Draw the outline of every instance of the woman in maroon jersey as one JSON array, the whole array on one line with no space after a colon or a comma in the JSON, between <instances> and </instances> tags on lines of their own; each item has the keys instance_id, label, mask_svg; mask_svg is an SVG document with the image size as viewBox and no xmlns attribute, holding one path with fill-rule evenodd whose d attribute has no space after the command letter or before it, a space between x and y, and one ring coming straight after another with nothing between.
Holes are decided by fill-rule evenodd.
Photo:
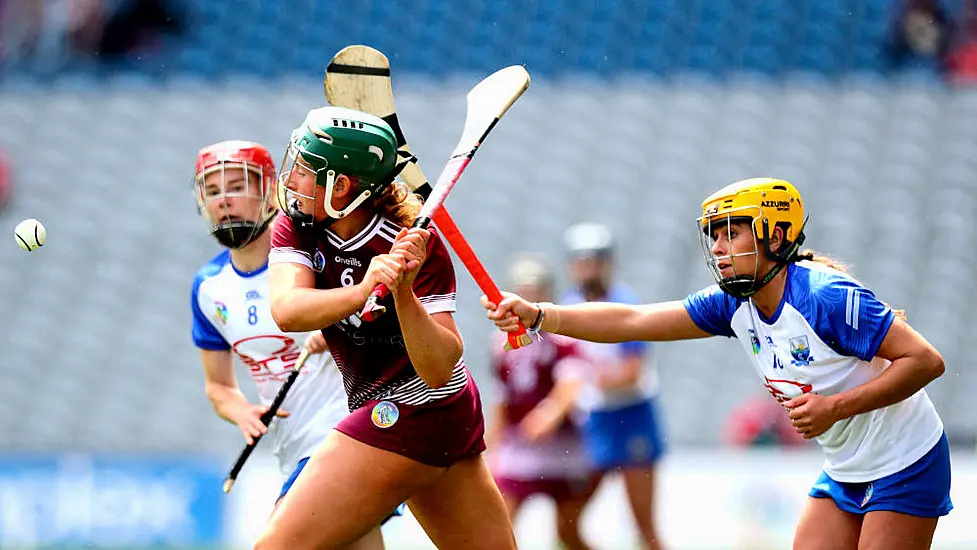
<instances>
[{"instance_id":1,"label":"woman in maroon jersey","mask_svg":"<svg viewBox=\"0 0 977 550\"><path fill-rule=\"evenodd\" d=\"M579 529L579 517L596 486L596 478L590 474L590 465L581 445L576 428L570 419L581 377L588 366L575 341L561 336L546 334L534 345L509 352L502 352L505 335L498 331L493 335L492 368L502 385L502 397L494 415L489 436L490 465L513 521L524 501L534 495L549 496L555 503L557 534L563 548L570 550L585 550L589 548L582 538ZM509 277L510 289L522 296L531 296L538 301L550 301L553 296L553 275L540 257L522 254L511 263Z\"/></svg>"},{"instance_id":2,"label":"woman in maroon jersey","mask_svg":"<svg viewBox=\"0 0 977 550\"><path fill-rule=\"evenodd\" d=\"M375 527L404 500L434 543L440 548L511 549L516 545L503 500L482 458L484 427L478 391L462 360L462 339L452 317L455 307L455 279L448 252L435 231L408 229L420 208L419 201L393 180L399 167L394 132L382 119L353 110L327 107L310 111L302 124L293 132L279 178L279 204L287 214L275 221L269 270L272 314L283 331L322 330L344 377L351 412L323 442L280 505L255 547L262 550L342 547ZM391 290L386 315L368 324L356 316L376 284L384 284Z\"/></svg>"}]
</instances>

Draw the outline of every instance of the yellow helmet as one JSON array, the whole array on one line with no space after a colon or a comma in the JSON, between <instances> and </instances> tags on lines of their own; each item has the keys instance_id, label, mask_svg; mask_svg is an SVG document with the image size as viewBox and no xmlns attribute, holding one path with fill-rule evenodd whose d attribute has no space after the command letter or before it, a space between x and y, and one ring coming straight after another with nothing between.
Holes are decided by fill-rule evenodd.
<instances>
[{"instance_id":1,"label":"yellow helmet","mask_svg":"<svg viewBox=\"0 0 977 550\"><path fill-rule=\"evenodd\" d=\"M742 180L728 185L706 198L702 204L702 214L697 220L701 231L703 251L717 281L727 292L740 297L750 296L775 276L783 266L795 256L805 238L804 231L806 220L801 195L793 185L785 180L764 177ZM711 239L713 230L720 224L725 225L734 223L750 223L756 240L762 243L767 256L776 261L778 265L758 281L758 274L748 275L741 274L725 279L720 276L716 260L710 253L711 246L707 241ZM770 248L770 238L775 227L780 227L784 234L784 242L775 251Z\"/></svg>"},{"instance_id":2,"label":"yellow helmet","mask_svg":"<svg viewBox=\"0 0 977 550\"><path fill-rule=\"evenodd\" d=\"M702 216L698 219L704 231L711 222L715 223L717 219L725 220L727 215L734 218L750 217L753 221L753 230L756 238L762 240L768 238L773 227L781 226L784 230L786 240L792 243L802 234L804 222L804 210L800 193L792 184L784 180L772 178L753 178L736 182L726 186L705 199L702 204Z\"/></svg>"}]
</instances>

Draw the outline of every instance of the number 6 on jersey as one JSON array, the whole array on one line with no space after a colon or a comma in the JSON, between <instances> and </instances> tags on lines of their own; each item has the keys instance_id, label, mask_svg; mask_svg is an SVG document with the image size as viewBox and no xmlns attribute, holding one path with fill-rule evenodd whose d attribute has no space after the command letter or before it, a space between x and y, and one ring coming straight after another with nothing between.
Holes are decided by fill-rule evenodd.
<instances>
[{"instance_id":1,"label":"number 6 on jersey","mask_svg":"<svg viewBox=\"0 0 977 550\"><path fill-rule=\"evenodd\" d=\"M353 268L347 268L342 271L340 278L340 282L343 287L347 287L352 286L355 282L353 275Z\"/></svg>"}]
</instances>

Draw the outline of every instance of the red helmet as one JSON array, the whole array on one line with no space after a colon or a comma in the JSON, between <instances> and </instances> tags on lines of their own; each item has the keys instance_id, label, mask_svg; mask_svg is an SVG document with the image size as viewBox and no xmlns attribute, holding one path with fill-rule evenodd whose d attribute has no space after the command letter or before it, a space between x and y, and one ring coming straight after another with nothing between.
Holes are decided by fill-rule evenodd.
<instances>
[{"instance_id":1,"label":"red helmet","mask_svg":"<svg viewBox=\"0 0 977 550\"><path fill-rule=\"evenodd\" d=\"M250 141L232 140L209 145L198 152L196 159L194 190L199 212L209 224L213 236L223 245L229 248L240 248L250 243L261 234L275 215L276 207L274 200L276 175L274 162L268 149L263 145Z\"/></svg>"},{"instance_id":2,"label":"red helmet","mask_svg":"<svg viewBox=\"0 0 977 550\"><path fill-rule=\"evenodd\" d=\"M226 162L241 164L246 163L256 167L267 169L271 175L271 179L274 180L275 166L269 150L264 146L254 142L239 140L229 140L204 147L198 153L196 160L196 173L198 177L206 170Z\"/></svg>"}]
</instances>

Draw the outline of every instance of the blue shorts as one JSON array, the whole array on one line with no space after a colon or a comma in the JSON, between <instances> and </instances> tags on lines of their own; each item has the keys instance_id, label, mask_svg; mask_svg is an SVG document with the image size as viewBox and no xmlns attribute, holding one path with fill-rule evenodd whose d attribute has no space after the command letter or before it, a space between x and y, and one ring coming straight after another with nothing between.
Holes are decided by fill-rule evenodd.
<instances>
[{"instance_id":1,"label":"blue shorts","mask_svg":"<svg viewBox=\"0 0 977 550\"><path fill-rule=\"evenodd\" d=\"M650 398L618 409L593 410L587 416L581 428L584 444L588 457L595 468L601 471L630 466L652 466L665 451L664 439L659 424L656 401Z\"/></svg>"},{"instance_id":2,"label":"blue shorts","mask_svg":"<svg viewBox=\"0 0 977 550\"><path fill-rule=\"evenodd\" d=\"M934 447L913 464L898 472L874 481L849 483L834 481L823 471L809 493L813 498L832 498L840 510L859 515L874 511L888 511L922 517L937 517L947 515L953 507L949 494L951 477L949 446L945 433Z\"/></svg>"},{"instance_id":3,"label":"blue shorts","mask_svg":"<svg viewBox=\"0 0 977 550\"><path fill-rule=\"evenodd\" d=\"M280 493L276 501L277 503L285 496L304 468L310 457L305 457L299 461L295 469L283 485ZM403 515L405 508L405 504L401 503L395 510L395 511L385 518L381 524L384 524L392 518Z\"/></svg>"}]
</instances>

